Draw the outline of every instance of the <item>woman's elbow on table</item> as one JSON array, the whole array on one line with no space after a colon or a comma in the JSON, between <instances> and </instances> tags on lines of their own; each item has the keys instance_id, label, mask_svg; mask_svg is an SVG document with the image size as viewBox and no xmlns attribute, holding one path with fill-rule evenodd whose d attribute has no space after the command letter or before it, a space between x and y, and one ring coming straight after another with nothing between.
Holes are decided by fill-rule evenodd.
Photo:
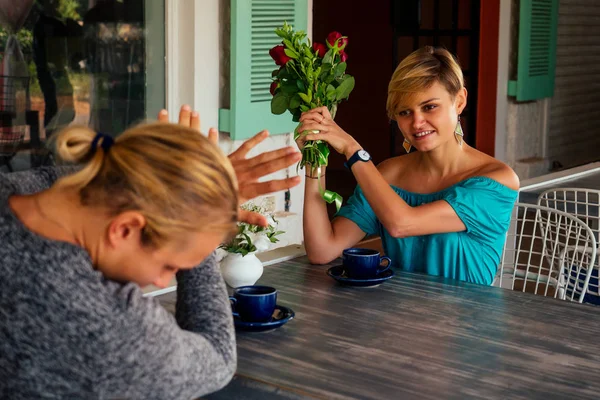
<instances>
[{"instance_id":1,"label":"woman's elbow on table","mask_svg":"<svg viewBox=\"0 0 600 400\"><path fill-rule=\"evenodd\" d=\"M394 227L390 230L388 230L389 234L394 238L398 239L402 239L410 236L405 229L398 227L399 228Z\"/></svg>"},{"instance_id":2,"label":"woman's elbow on table","mask_svg":"<svg viewBox=\"0 0 600 400\"><path fill-rule=\"evenodd\" d=\"M324 253L317 251L311 251L307 250L307 256L310 263L315 265L326 264L327 264L332 261L338 256L336 254L332 255Z\"/></svg>"},{"instance_id":3,"label":"woman's elbow on table","mask_svg":"<svg viewBox=\"0 0 600 400\"><path fill-rule=\"evenodd\" d=\"M215 392L222 389L230 383L234 376L237 369L237 356L234 359L226 363L225 373L221 374L215 377L215 388L211 392Z\"/></svg>"},{"instance_id":4,"label":"woman's elbow on table","mask_svg":"<svg viewBox=\"0 0 600 400\"><path fill-rule=\"evenodd\" d=\"M410 231L408 224L404 223L403 219L397 218L399 219L392 219L391 221L383 223L382 224L389 234L391 236L394 238L400 239L408 237L414 235Z\"/></svg>"},{"instance_id":5,"label":"woman's elbow on table","mask_svg":"<svg viewBox=\"0 0 600 400\"><path fill-rule=\"evenodd\" d=\"M214 368L215 366L210 370L208 375L192 376L188 377L188 382L191 382L195 388L190 392L186 393L187 398L198 398L219 391L228 385L233 378L237 369L237 356L232 359L223 361L224 365L221 367Z\"/></svg>"}]
</instances>

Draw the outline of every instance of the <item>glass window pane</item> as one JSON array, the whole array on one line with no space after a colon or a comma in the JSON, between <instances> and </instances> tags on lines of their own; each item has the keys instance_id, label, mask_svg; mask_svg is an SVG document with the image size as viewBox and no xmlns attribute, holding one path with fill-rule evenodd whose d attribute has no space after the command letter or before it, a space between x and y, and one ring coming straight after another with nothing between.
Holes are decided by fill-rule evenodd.
<instances>
[{"instance_id":1,"label":"glass window pane","mask_svg":"<svg viewBox=\"0 0 600 400\"><path fill-rule=\"evenodd\" d=\"M154 118L159 110L165 106L165 0L36 0L30 9L24 8L21 27L0 25L0 136L0 145L15 138L18 143L10 148L0 149L0 154L13 152L9 166L0 156L0 168L26 169L50 162L45 142L52 134L71 124L83 124L106 134L117 135L129 126L147 118ZM23 139L18 138L23 130Z\"/></svg>"}]
</instances>

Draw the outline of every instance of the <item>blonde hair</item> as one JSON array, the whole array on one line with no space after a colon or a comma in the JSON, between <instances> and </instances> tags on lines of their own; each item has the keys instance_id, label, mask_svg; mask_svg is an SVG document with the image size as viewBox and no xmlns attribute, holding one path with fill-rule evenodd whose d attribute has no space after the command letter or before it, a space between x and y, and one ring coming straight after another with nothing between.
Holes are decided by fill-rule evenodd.
<instances>
[{"instance_id":1,"label":"blonde hair","mask_svg":"<svg viewBox=\"0 0 600 400\"><path fill-rule=\"evenodd\" d=\"M134 210L139 212L147 219L142 236L142 244L158 246L187 232L203 232L230 233L235 227L238 206L237 183L232 165L219 148L196 130L169 123L152 123L139 125L127 130L114 140L113 146L107 147L111 138L101 137L98 144L92 148L92 144L97 134L86 127L70 127L58 134L55 139L58 156L65 161L85 164L81 170L58 181L57 185L79 191L81 202L83 206L101 206L107 208L112 215Z\"/></svg>"},{"instance_id":2,"label":"blonde hair","mask_svg":"<svg viewBox=\"0 0 600 400\"><path fill-rule=\"evenodd\" d=\"M464 87L464 79L460 65L451 53L446 49L427 46L415 51L402 60L395 71L388 86L388 94L386 107L389 119L393 119L399 105L408 103L415 94L427 89L436 82L440 82L453 97Z\"/></svg>"}]
</instances>

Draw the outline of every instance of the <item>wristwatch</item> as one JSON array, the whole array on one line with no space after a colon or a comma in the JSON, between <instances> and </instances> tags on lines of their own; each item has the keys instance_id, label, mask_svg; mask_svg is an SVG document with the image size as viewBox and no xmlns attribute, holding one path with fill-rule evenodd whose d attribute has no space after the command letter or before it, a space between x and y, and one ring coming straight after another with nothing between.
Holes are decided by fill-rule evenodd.
<instances>
[{"instance_id":1,"label":"wristwatch","mask_svg":"<svg viewBox=\"0 0 600 400\"><path fill-rule=\"evenodd\" d=\"M371 157L369 153L363 149L360 149L352 155L344 165L349 169L358 161L367 162L371 160Z\"/></svg>"}]
</instances>

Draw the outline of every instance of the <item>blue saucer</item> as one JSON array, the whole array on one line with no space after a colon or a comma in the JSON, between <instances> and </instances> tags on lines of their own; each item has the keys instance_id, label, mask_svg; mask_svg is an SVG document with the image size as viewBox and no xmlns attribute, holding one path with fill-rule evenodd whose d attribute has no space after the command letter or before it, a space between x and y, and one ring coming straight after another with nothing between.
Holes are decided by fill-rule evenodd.
<instances>
[{"instance_id":1,"label":"blue saucer","mask_svg":"<svg viewBox=\"0 0 600 400\"><path fill-rule=\"evenodd\" d=\"M247 322L242 320L238 317L234 317L234 322L236 330L255 332L260 332L275 329L285 324L295 316L295 312L291 309L283 306L277 305L273 314L271 321L263 322Z\"/></svg>"},{"instance_id":2,"label":"blue saucer","mask_svg":"<svg viewBox=\"0 0 600 400\"><path fill-rule=\"evenodd\" d=\"M393 271L389 269L383 272L379 275L375 277L366 279L356 279L348 278L345 274L344 270L343 265L338 265L328 269L327 274L328 275L337 281L345 285L363 287L375 286L380 284L391 278L395 275Z\"/></svg>"}]
</instances>

